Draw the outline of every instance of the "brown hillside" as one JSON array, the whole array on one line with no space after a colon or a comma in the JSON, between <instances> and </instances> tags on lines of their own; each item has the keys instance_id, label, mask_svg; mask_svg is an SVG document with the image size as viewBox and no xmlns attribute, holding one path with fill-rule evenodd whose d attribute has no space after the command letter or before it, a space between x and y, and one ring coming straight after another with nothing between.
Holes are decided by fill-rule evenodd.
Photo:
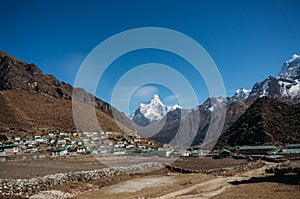
<instances>
[{"instance_id":1,"label":"brown hillside","mask_svg":"<svg viewBox=\"0 0 300 199\"><path fill-rule=\"evenodd\" d=\"M7 90L3 91L0 91L0 121L3 126L8 127L12 127L16 129L48 128L50 129L67 131L69 132L75 130L73 119L72 110L72 105L71 101L50 97L48 97L38 93L30 93L25 91L19 90ZM105 113L99 110L96 110L98 118L99 123L103 130L112 131L121 131L117 125L114 121L114 119ZM88 125L92 131L93 128L91 119L87 118L85 121L87 127Z\"/></svg>"},{"instance_id":2,"label":"brown hillside","mask_svg":"<svg viewBox=\"0 0 300 199\"><path fill-rule=\"evenodd\" d=\"M85 97L75 102L80 104L79 109L83 111L80 116L80 122L85 123L81 126L81 130L100 130L98 126L98 120L102 130L108 130L126 132L135 131L131 120L124 115L109 104L97 98L83 89L78 88L74 89L71 85L61 82L51 75L45 74L34 64L29 64L14 57L0 50L0 123L2 127L9 127L15 129L51 128L68 131L75 130L72 112L72 98L80 96ZM90 106L95 106L97 110L97 120L90 117L85 111L90 109ZM115 122L114 118L118 120L118 124L122 126L122 131ZM93 102L88 105L82 101ZM7 130L7 128L1 128L2 130ZM74 95L72 90L76 91Z\"/></svg>"},{"instance_id":3,"label":"brown hillside","mask_svg":"<svg viewBox=\"0 0 300 199\"><path fill-rule=\"evenodd\" d=\"M279 102L267 97L257 99L238 120L220 136L215 148L219 148L226 145L234 146L237 145L255 145L274 144L281 145L285 143L300 143L300 104L289 105L281 102Z\"/></svg>"}]
</instances>

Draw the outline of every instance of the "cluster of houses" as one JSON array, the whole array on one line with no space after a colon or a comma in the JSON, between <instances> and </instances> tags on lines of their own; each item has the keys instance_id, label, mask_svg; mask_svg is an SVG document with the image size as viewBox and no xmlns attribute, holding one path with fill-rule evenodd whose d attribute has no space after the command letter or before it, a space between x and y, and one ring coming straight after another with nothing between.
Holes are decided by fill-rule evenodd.
<instances>
[{"instance_id":1,"label":"cluster of houses","mask_svg":"<svg viewBox=\"0 0 300 199\"><path fill-rule=\"evenodd\" d=\"M227 157L241 157L245 156L258 157L265 157L273 159L285 157L283 156L300 156L300 144L285 144L284 147L278 147L273 145L259 146L237 146L231 147L229 146L221 148L218 152L218 156L222 158Z\"/></svg>"},{"instance_id":2,"label":"cluster of houses","mask_svg":"<svg viewBox=\"0 0 300 199\"><path fill-rule=\"evenodd\" d=\"M0 153L2 156L9 155L25 153L44 152L50 152L52 156L58 156L69 153L69 151L80 153L84 152L85 148L82 141L78 135L78 133L64 133L66 132L54 133L50 132L46 134L36 134L29 138L27 137L23 138L19 137L8 137L7 140L0 140Z\"/></svg>"},{"instance_id":3,"label":"cluster of houses","mask_svg":"<svg viewBox=\"0 0 300 199\"><path fill-rule=\"evenodd\" d=\"M18 153L19 149L17 144L11 143L7 142L9 143L1 143L0 146L0 155L3 155L1 156L8 154L14 154Z\"/></svg>"},{"instance_id":4,"label":"cluster of houses","mask_svg":"<svg viewBox=\"0 0 300 199\"><path fill-rule=\"evenodd\" d=\"M62 132L56 133L50 132L46 134L40 134L34 135L30 138L13 137L9 137L8 140L0 141L0 155L4 156L23 153L48 152L53 157L75 155L91 154L97 155L108 156L113 154L116 155L120 155L128 153L145 153L149 151L153 151L158 149L156 144L152 141L139 135L134 133L128 134L119 133L119 132L102 131L100 132L96 132L68 133Z\"/></svg>"},{"instance_id":5,"label":"cluster of houses","mask_svg":"<svg viewBox=\"0 0 300 199\"><path fill-rule=\"evenodd\" d=\"M157 149L157 145L152 141L148 139L144 138L137 134L133 133L129 134L125 134L116 132L83 132L81 136L84 143L91 151L94 155L107 156L112 154L117 155L121 155L129 153L144 153L144 152Z\"/></svg>"},{"instance_id":6,"label":"cluster of houses","mask_svg":"<svg viewBox=\"0 0 300 199\"><path fill-rule=\"evenodd\" d=\"M201 148L200 146L193 146L189 147L185 150L182 151L181 154L182 157L194 157L206 155L210 152L209 150Z\"/></svg>"}]
</instances>

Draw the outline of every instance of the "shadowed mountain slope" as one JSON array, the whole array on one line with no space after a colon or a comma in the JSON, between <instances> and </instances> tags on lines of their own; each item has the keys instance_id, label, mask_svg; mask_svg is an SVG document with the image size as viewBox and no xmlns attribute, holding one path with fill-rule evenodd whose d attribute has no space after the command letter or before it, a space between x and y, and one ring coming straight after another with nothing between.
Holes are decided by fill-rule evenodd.
<instances>
[{"instance_id":1,"label":"shadowed mountain slope","mask_svg":"<svg viewBox=\"0 0 300 199\"><path fill-rule=\"evenodd\" d=\"M232 146L241 145L264 145L271 144L282 145L285 143L300 143L300 104L289 105L275 100L267 97L263 97L256 100L239 119L226 130L220 137L217 143L215 148L219 148L228 145Z\"/></svg>"}]
</instances>

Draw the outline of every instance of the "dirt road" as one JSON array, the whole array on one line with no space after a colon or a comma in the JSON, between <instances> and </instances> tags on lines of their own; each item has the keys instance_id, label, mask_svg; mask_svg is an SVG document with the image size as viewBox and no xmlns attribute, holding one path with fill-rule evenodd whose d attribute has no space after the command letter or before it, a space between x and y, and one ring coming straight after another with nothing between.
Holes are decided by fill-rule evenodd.
<instances>
[{"instance_id":1,"label":"dirt road","mask_svg":"<svg viewBox=\"0 0 300 199\"><path fill-rule=\"evenodd\" d=\"M230 177L218 177L214 179L201 183L195 185L184 189L169 193L160 197L156 197L159 199L191 199L207 199L212 197L221 193L228 188L232 186L229 182L245 180L250 178L252 177L261 176L266 168L270 167L270 165L268 165L261 168L255 169L250 171L243 174L238 174L234 176Z\"/></svg>"},{"instance_id":2,"label":"dirt road","mask_svg":"<svg viewBox=\"0 0 300 199\"><path fill-rule=\"evenodd\" d=\"M222 176L217 176L201 174L179 174L172 176L166 176L162 175L154 176L143 177L136 179L129 180L103 189L90 192L84 193L76 197L81 199L94 198L104 198L108 199L117 198L140 198L173 199L178 198L187 199L196 198L207 199L217 195L221 193L232 186L229 182L245 180L249 179L252 177L256 177L263 175L265 169L272 165L268 165L261 168L251 170L245 173L240 173L233 176L226 177Z\"/></svg>"}]
</instances>

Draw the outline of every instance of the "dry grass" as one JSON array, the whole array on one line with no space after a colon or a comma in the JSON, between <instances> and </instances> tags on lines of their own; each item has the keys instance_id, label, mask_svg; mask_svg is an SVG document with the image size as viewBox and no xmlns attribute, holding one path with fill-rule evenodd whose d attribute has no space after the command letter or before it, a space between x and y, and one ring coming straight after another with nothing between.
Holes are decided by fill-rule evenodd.
<instances>
[{"instance_id":1,"label":"dry grass","mask_svg":"<svg viewBox=\"0 0 300 199\"><path fill-rule=\"evenodd\" d=\"M235 198L244 199L248 199L252 198L257 199L263 198L264 199L296 199L300 198L300 185L286 184L278 182L260 182L258 183L249 183L236 185L222 193L212 198L213 199L230 199Z\"/></svg>"},{"instance_id":2,"label":"dry grass","mask_svg":"<svg viewBox=\"0 0 300 199\"><path fill-rule=\"evenodd\" d=\"M91 170L100 169L108 166L101 164L96 158L88 156L87 157L83 157L77 158L48 158L33 160L25 160L5 162L0 162L1 171L0 174L0 178L10 178L14 179L23 178L29 178L41 176L58 173L62 173L86 170Z\"/></svg>"},{"instance_id":3,"label":"dry grass","mask_svg":"<svg viewBox=\"0 0 300 199\"><path fill-rule=\"evenodd\" d=\"M172 165L183 168L187 169L198 170L205 170L221 168L230 167L237 165L243 165L248 163L247 160L241 159L226 158L222 159L214 159L211 157L180 157L182 158L178 158Z\"/></svg>"},{"instance_id":4,"label":"dry grass","mask_svg":"<svg viewBox=\"0 0 300 199\"><path fill-rule=\"evenodd\" d=\"M2 113L0 116L0 121L4 126L13 127L17 129L23 128L32 130L32 128L46 128L59 130L63 130L69 132L75 129L73 118L72 107L72 100L64 100L52 97L45 96L41 94L37 93L32 93L24 91L18 90L6 90L4 91L0 91L0 112ZM121 131L114 119L105 113L99 110L96 110L98 121L100 125L103 130L112 131ZM84 121L94 124L93 120L84 115L80 116L84 118Z\"/></svg>"}]
</instances>

